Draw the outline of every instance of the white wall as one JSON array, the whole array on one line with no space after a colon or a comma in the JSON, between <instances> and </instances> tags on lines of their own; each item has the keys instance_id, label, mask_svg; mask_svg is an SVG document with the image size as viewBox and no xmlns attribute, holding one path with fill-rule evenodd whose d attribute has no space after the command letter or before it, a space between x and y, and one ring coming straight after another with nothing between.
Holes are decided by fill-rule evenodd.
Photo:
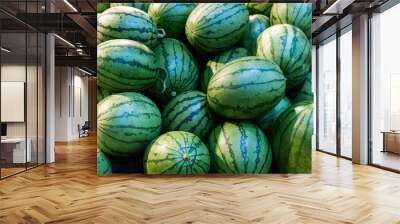
<instances>
[{"instance_id":1,"label":"white wall","mask_svg":"<svg viewBox=\"0 0 400 224\"><path fill-rule=\"evenodd\" d=\"M88 78L81 72L78 69L70 67L56 67L56 80L55 87L56 85L55 98L55 124L56 128L55 137L55 141L68 141L76 139L79 137L78 129L78 125L83 125L85 121L88 121Z\"/></svg>"}]
</instances>

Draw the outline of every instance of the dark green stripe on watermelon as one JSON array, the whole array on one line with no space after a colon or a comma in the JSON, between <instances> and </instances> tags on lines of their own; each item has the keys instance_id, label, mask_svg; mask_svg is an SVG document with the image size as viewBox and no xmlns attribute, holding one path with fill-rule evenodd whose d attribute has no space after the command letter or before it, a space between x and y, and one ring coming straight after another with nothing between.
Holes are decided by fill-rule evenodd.
<instances>
[{"instance_id":1,"label":"dark green stripe on watermelon","mask_svg":"<svg viewBox=\"0 0 400 224\"><path fill-rule=\"evenodd\" d=\"M280 102L272 109L260 117L254 122L265 131L268 133L271 133L274 122L278 119L279 115L281 114L292 105L289 99L285 96L286 97L282 98Z\"/></svg>"},{"instance_id":2,"label":"dark green stripe on watermelon","mask_svg":"<svg viewBox=\"0 0 400 224\"><path fill-rule=\"evenodd\" d=\"M272 25L281 24L290 24L295 26L301 29L306 35L309 39L311 36L312 12L312 3L275 3L272 8L270 16Z\"/></svg>"},{"instance_id":3,"label":"dark green stripe on watermelon","mask_svg":"<svg viewBox=\"0 0 400 224\"><path fill-rule=\"evenodd\" d=\"M247 9L244 4L240 3L199 3L187 19L185 30L187 38L191 45L200 52L205 53L210 53L222 51L234 46L241 38L244 31L247 25L249 14Z\"/></svg>"},{"instance_id":4,"label":"dark green stripe on watermelon","mask_svg":"<svg viewBox=\"0 0 400 224\"><path fill-rule=\"evenodd\" d=\"M163 121L163 129L165 132L174 130L185 131L192 133L203 139L208 136L209 132L216 126L217 120L214 114L208 104L206 96L204 93L197 91L189 91L179 95L170 101L165 108L162 113Z\"/></svg>"},{"instance_id":5,"label":"dark green stripe on watermelon","mask_svg":"<svg viewBox=\"0 0 400 224\"><path fill-rule=\"evenodd\" d=\"M110 7L110 3L97 3L97 7L96 9L97 13L101 13Z\"/></svg>"},{"instance_id":6,"label":"dark green stripe on watermelon","mask_svg":"<svg viewBox=\"0 0 400 224\"><path fill-rule=\"evenodd\" d=\"M274 162L277 166L278 171L281 173L311 173L311 145L313 130L313 102L301 102L303 103L296 104L291 107L282 114L280 116L274 125L271 138L274 160Z\"/></svg>"},{"instance_id":7,"label":"dark green stripe on watermelon","mask_svg":"<svg viewBox=\"0 0 400 224\"><path fill-rule=\"evenodd\" d=\"M98 16L97 23L97 39L99 43L109 40L116 39L128 39L137 41L141 42L150 47L152 47L157 43L158 39L158 30L156 25L146 13L141 10L132 7L122 6L118 6L116 7L112 7L106 10Z\"/></svg>"},{"instance_id":8,"label":"dark green stripe on watermelon","mask_svg":"<svg viewBox=\"0 0 400 224\"><path fill-rule=\"evenodd\" d=\"M201 139L194 134L182 131L172 131L160 136L147 147L144 157L144 170L146 174L205 174L209 172L210 166L210 158L208 150L205 144L201 140Z\"/></svg>"},{"instance_id":9,"label":"dark green stripe on watermelon","mask_svg":"<svg viewBox=\"0 0 400 224\"><path fill-rule=\"evenodd\" d=\"M101 175L104 174L112 174L112 166L110 161L106 154L100 151L97 151L97 174Z\"/></svg>"},{"instance_id":10,"label":"dark green stripe on watermelon","mask_svg":"<svg viewBox=\"0 0 400 224\"><path fill-rule=\"evenodd\" d=\"M209 81L214 74L227 63L233 60L250 55L250 52L244 48L237 48L229 50L228 50L224 52L212 59L208 61L204 70L201 81L201 87L202 91L206 93L207 91Z\"/></svg>"},{"instance_id":11,"label":"dark green stripe on watermelon","mask_svg":"<svg viewBox=\"0 0 400 224\"><path fill-rule=\"evenodd\" d=\"M212 168L215 171L219 173L237 174L252 173L265 173L269 172L272 163L271 150L267 137L264 134L256 125L245 122L226 122L219 125L214 129L210 135L208 142L210 152Z\"/></svg>"},{"instance_id":12,"label":"dark green stripe on watermelon","mask_svg":"<svg viewBox=\"0 0 400 224\"><path fill-rule=\"evenodd\" d=\"M311 66L311 46L309 41L302 31L297 27L287 24L282 25L275 25L268 28L258 37L257 44L257 56L260 56L272 61L279 65L287 79L287 88L293 88L303 83Z\"/></svg>"},{"instance_id":13,"label":"dark green stripe on watermelon","mask_svg":"<svg viewBox=\"0 0 400 224\"><path fill-rule=\"evenodd\" d=\"M209 83L207 93L207 97L209 104L213 110L223 117L234 119L251 119L260 116L267 111L273 108L284 96L286 81L279 67L274 63L259 57L245 57L232 61L227 64L212 77Z\"/></svg>"},{"instance_id":14,"label":"dark green stripe on watermelon","mask_svg":"<svg viewBox=\"0 0 400 224\"><path fill-rule=\"evenodd\" d=\"M100 150L114 156L130 156L140 154L144 150L148 143L159 135L161 131L161 115L156 105L148 98L138 93L131 93L127 92L125 93L114 94L105 98L98 104L97 113L97 125L98 129L97 134L97 143Z\"/></svg>"},{"instance_id":15,"label":"dark green stripe on watermelon","mask_svg":"<svg viewBox=\"0 0 400 224\"><path fill-rule=\"evenodd\" d=\"M192 10L196 7L196 3L151 3L148 12L149 15L156 24L157 24L158 28L163 28L166 33L166 37L171 37L176 39L185 40L185 27L186 21Z\"/></svg>"},{"instance_id":16,"label":"dark green stripe on watermelon","mask_svg":"<svg viewBox=\"0 0 400 224\"><path fill-rule=\"evenodd\" d=\"M313 101L314 95L312 89L312 83L311 76L311 72L309 72L307 76L305 81L300 90L294 99L293 102L296 103L303 101Z\"/></svg>"},{"instance_id":17,"label":"dark green stripe on watermelon","mask_svg":"<svg viewBox=\"0 0 400 224\"><path fill-rule=\"evenodd\" d=\"M137 91L146 89L152 86L158 77L159 73L158 67L157 67L155 54L146 46L140 42L129 40L110 40L99 45L97 49L97 59L98 85L103 89L116 92L131 91Z\"/></svg>"},{"instance_id":18,"label":"dark green stripe on watermelon","mask_svg":"<svg viewBox=\"0 0 400 224\"><path fill-rule=\"evenodd\" d=\"M244 48L245 48L254 55L256 54L256 50L257 44L256 46L258 36L266 29L270 26L269 20L267 16L259 14L255 14L250 16L248 25L244 33L242 40L242 44Z\"/></svg>"},{"instance_id":19,"label":"dark green stripe on watermelon","mask_svg":"<svg viewBox=\"0 0 400 224\"><path fill-rule=\"evenodd\" d=\"M157 60L157 65L164 71L164 77L158 79L154 87L149 90L150 94L155 98L158 98L166 101L185 91L196 89L198 85L199 73L196 61L193 56L183 43L175 39L167 38L160 41L159 45L154 50Z\"/></svg>"}]
</instances>

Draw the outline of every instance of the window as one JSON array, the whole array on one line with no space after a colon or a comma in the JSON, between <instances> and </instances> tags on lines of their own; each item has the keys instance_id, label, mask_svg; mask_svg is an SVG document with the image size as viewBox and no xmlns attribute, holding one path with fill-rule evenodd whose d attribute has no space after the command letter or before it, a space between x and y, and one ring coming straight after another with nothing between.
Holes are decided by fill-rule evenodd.
<instances>
[{"instance_id":1,"label":"window","mask_svg":"<svg viewBox=\"0 0 400 224\"><path fill-rule=\"evenodd\" d=\"M336 153L336 83L336 36L333 36L324 43L320 44L318 48L318 60L317 64L318 74L318 141L318 149L324 151L331 153Z\"/></svg>"},{"instance_id":2,"label":"window","mask_svg":"<svg viewBox=\"0 0 400 224\"><path fill-rule=\"evenodd\" d=\"M399 98L400 94L400 69L398 55L400 48L399 42L400 34L397 29L392 28L397 27L400 20L400 5L397 5L379 14L375 14L371 19L371 78L370 119L371 123L370 128L372 146L370 155L372 164L400 171L400 102Z\"/></svg>"}]
</instances>

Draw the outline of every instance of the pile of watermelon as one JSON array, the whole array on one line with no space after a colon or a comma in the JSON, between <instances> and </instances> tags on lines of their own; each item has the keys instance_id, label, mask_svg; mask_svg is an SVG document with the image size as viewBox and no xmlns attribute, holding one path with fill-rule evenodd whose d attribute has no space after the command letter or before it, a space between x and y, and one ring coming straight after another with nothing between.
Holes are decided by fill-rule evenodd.
<instances>
[{"instance_id":1,"label":"pile of watermelon","mask_svg":"<svg viewBox=\"0 0 400 224\"><path fill-rule=\"evenodd\" d=\"M311 88L311 27L312 5L307 3L98 3L97 43L98 99L98 141L98 174L104 174L125 172L152 174L187 174L191 175L212 173L235 174L284 173L311 173L311 139L313 131L313 94Z\"/></svg>"}]
</instances>

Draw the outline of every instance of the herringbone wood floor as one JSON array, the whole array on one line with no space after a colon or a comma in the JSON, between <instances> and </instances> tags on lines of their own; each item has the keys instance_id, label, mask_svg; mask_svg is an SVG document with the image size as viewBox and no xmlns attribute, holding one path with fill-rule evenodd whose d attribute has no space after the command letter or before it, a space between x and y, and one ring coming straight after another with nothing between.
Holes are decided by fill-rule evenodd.
<instances>
[{"instance_id":1,"label":"herringbone wood floor","mask_svg":"<svg viewBox=\"0 0 400 224\"><path fill-rule=\"evenodd\" d=\"M197 177L153 177L118 175L102 177L96 175L95 161L96 153L95 138L91 137L81 141L57 145L57 163L43 166L19 175L0 181L0 223L174 223L350 223L372 223L377 224L400 223L400 175L375 168L366 166L353 165L348 161L320 153L314 153L313 175L296 175L234 176L223 177L219 176Z\"/></svg>"}]
</instances>

